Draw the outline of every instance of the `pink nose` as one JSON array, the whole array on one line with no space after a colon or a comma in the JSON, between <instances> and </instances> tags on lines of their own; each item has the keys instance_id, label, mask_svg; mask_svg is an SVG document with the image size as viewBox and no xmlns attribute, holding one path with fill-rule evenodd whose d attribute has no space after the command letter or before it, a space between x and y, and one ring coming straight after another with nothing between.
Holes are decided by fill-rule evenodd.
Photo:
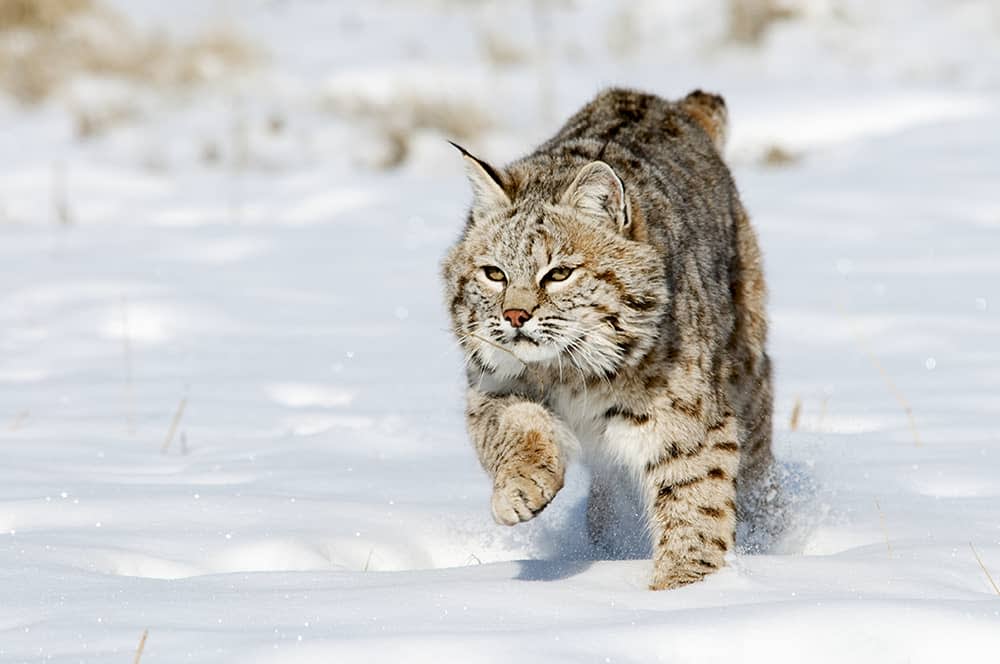
<instances>
[{"instance_id":1,"label":"pink nose","mask_svg":"<svg viewBox=\"0 0 1000 664\"><path fill-rule=\"evenodd\" d=\"M520 309L508 309L503 312L503 315L514 328L519 328L531 318L531 314L524 310Z\"/></svg>"}]
</instances>

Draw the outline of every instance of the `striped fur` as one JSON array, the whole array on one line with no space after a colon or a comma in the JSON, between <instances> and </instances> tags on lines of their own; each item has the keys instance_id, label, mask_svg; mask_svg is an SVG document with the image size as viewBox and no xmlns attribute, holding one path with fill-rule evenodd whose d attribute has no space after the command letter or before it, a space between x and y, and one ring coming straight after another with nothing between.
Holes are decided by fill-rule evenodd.
<instances>
[{"instance_id":1,"label":"striped fur","mask_svg":"<svg viewBox=\"0 0 1000 664\"><path fill-rule=\"evenodd\" d=\"M765 284L757 241L720 151L725 135L726 109L721 97L696 91L676 103L634 91L612 89L599 94L536 151L500 170L462 150L475 197L462 235L444 261L445 292L455 333L467 356L469 432L483 466L494 481L493 513L498 523L513 524L534 517L561 488L566 459L577 451L595 470L587 521L593 540L620 551L616 511L628 510L630 495L641 504L653 553L652 589L670 588L695 581L720 568L733 547L737 510L768 509L761 495L773 495L771 448L771 375L766 351ZM501 314L511 308L531 314L519 328Z\"/></svg>"}]
</instances>

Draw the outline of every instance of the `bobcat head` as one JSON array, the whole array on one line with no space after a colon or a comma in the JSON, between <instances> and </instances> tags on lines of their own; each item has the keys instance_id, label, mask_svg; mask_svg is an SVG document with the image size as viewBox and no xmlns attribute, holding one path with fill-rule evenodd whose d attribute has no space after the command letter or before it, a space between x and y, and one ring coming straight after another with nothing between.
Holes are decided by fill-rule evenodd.
<instances>
[{"instance_id":1,"label":"bobcat head","mask_svg":"<svg viewBox=\"0 0 1000 664\"><path fill-rule=\"evenodd\" d=\"M654 342L667 297L660 255L642 239L641 220L624 182L610 165L600 160L587 163L554 160L549 169L528 171L516 164L503 173L460 148L473 191L473 201L464 233L444 260L444 275L453 328L470 362L503 378L519 375L530 365L545 366L588 379L613 375L623 366L638 361Z\"/></svg>"}]
</instances>

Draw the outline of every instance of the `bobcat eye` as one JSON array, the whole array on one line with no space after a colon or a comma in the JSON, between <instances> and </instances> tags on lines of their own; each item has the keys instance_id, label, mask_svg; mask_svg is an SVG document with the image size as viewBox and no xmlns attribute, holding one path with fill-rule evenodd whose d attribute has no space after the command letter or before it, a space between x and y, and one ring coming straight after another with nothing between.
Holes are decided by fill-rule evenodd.
<instances>
[{"instance_id":1,"label":"bobcat eye","mask_svg":"<svg viewBox=\"0 0 1000 664\"><path fill-rule=\"evenodd\" d=\"M495 266L486 266L482 268L485 275L490 281L501 282L506 281L506 277L503 271L499 268Z\"/></svg>"},{"instance_id":2,"label":"bobcat eye","mask_svg":"<svg viewBox=\"0 0 1000 664\"><path fill-rule=\"evenodd\" d=\"M573 270L572 268L562 267L556 267L548 272L542 279L543 282L549 281L558 282L564 281L572 274Z\"/></svg>"}]
</instances>

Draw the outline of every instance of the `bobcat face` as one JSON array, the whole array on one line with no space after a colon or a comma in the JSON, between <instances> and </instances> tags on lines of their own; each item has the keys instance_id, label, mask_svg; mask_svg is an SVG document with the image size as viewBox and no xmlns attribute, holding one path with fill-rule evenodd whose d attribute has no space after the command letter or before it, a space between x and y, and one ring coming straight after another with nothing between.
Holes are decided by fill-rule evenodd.
<instances>
[{"instance_id":1,"label":"bobcat face","mask_svg":"<svg viewBox=\"0 0 1000 664\"><path fill-rule=\"evenodd\" d=\"M570 377L609 376L638 353L644 352L655 337L666 299L657 256L650 246L627 238L627 204L621 182L607 164L596 162L585 167L558 201L512 201L501 188L492 189L490 182L479 183L470 225L445 262L445 275L451 297L451 313L457 337L471 360L500 376L518 376L529 364L546 365Z\"/></svg>"}]
</instances>

